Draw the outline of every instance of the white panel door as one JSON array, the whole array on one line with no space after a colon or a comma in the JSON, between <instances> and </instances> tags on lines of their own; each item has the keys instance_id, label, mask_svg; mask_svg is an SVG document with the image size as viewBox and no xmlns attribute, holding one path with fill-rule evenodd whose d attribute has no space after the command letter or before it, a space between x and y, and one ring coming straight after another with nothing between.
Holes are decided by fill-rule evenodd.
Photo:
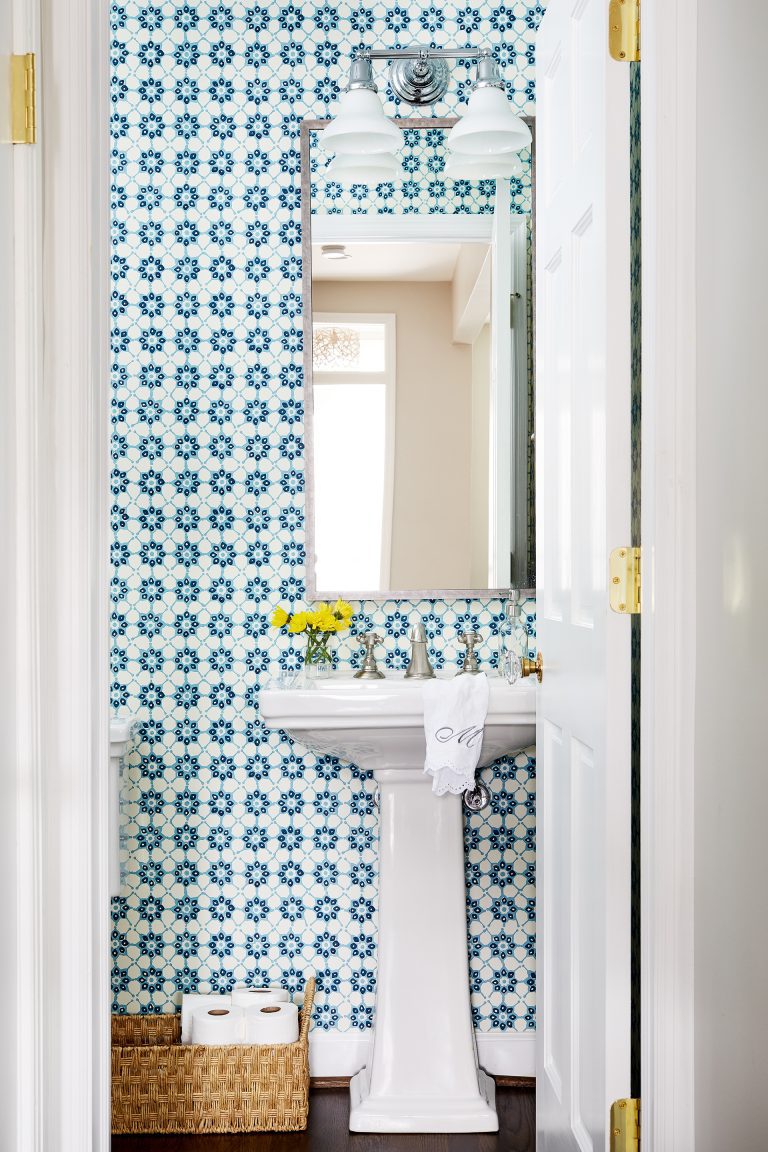
<instances>
[{"instance_id":1,"label":"white panel door","mask_svg":"<svg viewBox=\"0 0 768 1152\"><path fill-rule=\"evenodd\" d=\"M630 539L629 68L607 56L607 0L551 0L542 21L537 44L537 632L544 663L537 724L538 799L537 804L538 913L537 1152L607 1150L610 1101L630 1094L630 621L611 613L608 604L608 553Z\"/></svg>"}]
</instances>

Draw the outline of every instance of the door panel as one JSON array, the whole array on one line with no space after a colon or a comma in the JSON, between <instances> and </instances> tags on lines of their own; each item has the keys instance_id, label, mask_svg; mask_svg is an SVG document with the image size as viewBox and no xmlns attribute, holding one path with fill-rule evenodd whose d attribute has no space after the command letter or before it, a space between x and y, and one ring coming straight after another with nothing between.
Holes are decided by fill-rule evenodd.
<instances>
[{"instance_id":1,"label":"door panel","mask_svg":"<svg viewBox=\"0 0 768 1152\"><path fill-rule=\"evenodd\" d=\"M542 21L537 48L537 144L541 159L537 191L537 631L545 666L538 713L539 1029L537 1092L538 1152L607 1149L609 1103L630 1090L630 623L608 610L608 552L630 539L629 73L627 67L609 60L607 49L607 5L601 0L552 0Z\"/></svg>"}]
</instances>

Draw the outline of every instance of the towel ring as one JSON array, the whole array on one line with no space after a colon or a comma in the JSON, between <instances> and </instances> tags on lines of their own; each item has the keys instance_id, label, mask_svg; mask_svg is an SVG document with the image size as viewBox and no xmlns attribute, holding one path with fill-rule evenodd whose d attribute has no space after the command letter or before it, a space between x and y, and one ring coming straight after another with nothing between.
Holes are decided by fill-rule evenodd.
<instances>
[{"instance_id":1,"label":"towel ring","mask_svg":"<svg viewBox=\"0 0 768 1152\"><path fill-rule=\"evenodd\" d=\"M471 812L478 812L486 808L490 803L490 793L487 787L478 781L473 789L469 789L464 792L463 799L465 808Z\"/></svg>"}]
</instances>

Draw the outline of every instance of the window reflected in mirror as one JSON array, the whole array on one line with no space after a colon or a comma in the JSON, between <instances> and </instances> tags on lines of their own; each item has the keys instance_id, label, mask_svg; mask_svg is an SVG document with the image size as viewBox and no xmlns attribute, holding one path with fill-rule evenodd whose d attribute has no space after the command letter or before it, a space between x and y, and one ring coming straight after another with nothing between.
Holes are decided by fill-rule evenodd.
<instances>
[{"instance_id":1,"label":"window reflected in mirror","mask_svg":"<svg viewBox=\"0 0 768 1152\"><path fill-rule=\"evenodd\" d=\"M388 315L315 312L313 319L313 390L314 526L315 570L318 587L384 588L390 584L394 475L396 371L396 316Z\"/></svg>"}]
</instances>

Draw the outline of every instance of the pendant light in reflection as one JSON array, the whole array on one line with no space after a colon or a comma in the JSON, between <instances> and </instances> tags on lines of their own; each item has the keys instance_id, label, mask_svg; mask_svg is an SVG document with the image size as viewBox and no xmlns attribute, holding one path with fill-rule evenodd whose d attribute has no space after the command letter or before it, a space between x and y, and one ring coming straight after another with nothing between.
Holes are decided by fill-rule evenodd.
<instances>
[{"instance_id":1,"label":"pendant light in reflection","mask_svg":"<svg viewBox=\"0 0 768 1152\"><path fill-rule=\"evenodd\" d=\"M357 183L374 186L396 180L404 175L402 167L397 157L390 153L377 153L360 156L354 155L338 155L331 161L326 170L326 177L347 186Z\"/></svg>"}]
</instances>

